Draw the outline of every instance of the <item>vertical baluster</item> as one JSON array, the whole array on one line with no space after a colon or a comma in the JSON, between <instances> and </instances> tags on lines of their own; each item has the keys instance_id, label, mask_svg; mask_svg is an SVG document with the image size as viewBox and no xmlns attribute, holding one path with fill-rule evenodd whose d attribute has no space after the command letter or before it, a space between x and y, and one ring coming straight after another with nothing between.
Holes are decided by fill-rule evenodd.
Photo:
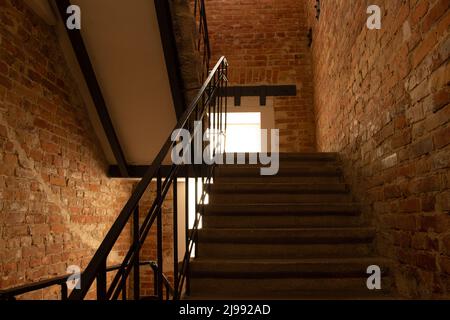
<instances>
[{"instance_id":1,"label":"vertical baluster","mask_svg":"<svg viewBox=\"0 0 450 320\"><path fill-rule=\"evenodd\" d=\"M195 222L197 221L198 209L198 182L197 171L197 167L198 166L194 165L194 173L195 185L194 183L195 190L194 194L195 200L194 206L195 216L194 224L192 230L192 232L195 228ZM197 244L196 239L194 239L195 245L195 258L197 255ZM191 235L194 236L194 234L195 233L191 232Z\"/></svg>"},{"instance_id":2,"label":"vertical baluster","mask_svg":"<svg viewBox=\"0 0 450 320\"><path fill-rule=\"evenodd\" d=\"M228 98L226 94L224 98L225 100L225 129L224 148L225 152L226 152L225 148L226 144L226 136L227 126L227 122L228 114L227 116L228 110ZM224 62L225 74L226 79L225 82L225 92L229 91L228 90L228 67L226 62Z\"/></svg>"},{"instance_id":3,"label":"vertical baluster","mask_svg":"<svg viewBox=\"0 0 450 320\"><path fill-rule=\"evenodd\" d=\"M139 214L140 216L139 203L135 209L133 213L133 240L135 248L135 253L133 269L133 278L134 286L133 284L134 294L134 300L140 300L140 263L139 242L140 235L139 232Z\"/></svg>"},{"instance_id":4,"label":"vertical baluster","mask_svg":"<svg viewBox=\"0 0 450 320\"><path fill-rule=\"evenodd\" d=\"M61 300L67 300L68 296L68 291L67 282L65 282L61 284Z\"/></svg>"},{"instance_id":5,"label":"vertical baluster","mask_svg":"<svg viewBox=\"0 0 450 320\"><path fill-rule=\"evenodd\" d=\"M106 265L106 260L102 261L102 262L97 275L97 300L106 300L106 290L107 284Z\"/></svg>"},{"instance_id":6,"label":"vertical baluster","mask_svg":"<svg viewBox=\"0 0 450 320\"><path fill-rule=\"evenodd\" d=\"M217 98L219 106L219 131L221 135L223 131L222 125L223 123L223 117L222 119L223 114L222 105L223 100L222 99L220 96L217 96ZM220 64L218 71L219 82L218 83L218 91L222 88L223 80L223 76L221 71L223 66L221 65ZM218 152L220 154L222 150L221 148L222 148L221 144L220 144Z\"/></svg>"},{"instance_id":7,"label":"vertical baluster","mask_svg":"<svg viewBox=\"0 0 450 320\"><path fill-rule=\"evenodd\" d=\"M173 235L174 249L173 253L174 261L174 300L177 299L178 295L178 284L179 280L178 273L178 202L177 204L178 198L178 194L177 177L174 178L173 187Z\"/></svg>"},{"instance_id":8,"label":"vertical baluster","mask_svg":"<svg viewBox=\"0 0 450 320\"><path fill-rule=\"evenodd\" d=\"M170 292L169 288L171 287L167 286L166 287L166 300L169 301L170 299Z\"/></svg>"},{"instance_id":9,"label":"vertical baluster","mask_svg":"<svg viewBox=\"0 0 450 320\"><path fill-rule=\"evenodd\" d=\"M125 275L122 275L121 285L122 287L122 300L127 300L127 286L126 279Z\"/></svg>"},{"instance_id":10,"label":"vertical baluster","mask_svg":"<svg viewBox=\"0 0 450 320\"><path fill-rule=\"evenodd\" d=\"M216 95L214 99L216 106L217 104L217 110L216 108L217 114L217 128L216 128L218 135L220 132L220 99ZM220 86L220 78L217 71L216 75L217 75L216 89L218 89ZM217 149L216 152L217 153L219 153Z\"/></svg>"},{"instance_id":11,"label":"vertical baluster","mask_svg":"<svg viewBox=\"0 0 450 320\"><path fill-rule=\"evenodd\" d=\"M158 298L162 301L163 295L163 281L162 277L163 273L163 247L162 230L163 227L162 222L162 183L161 172L159 169L157 176L157 205L158 203L157 210L157 259L158 269L157 274L158 274L157 278L158 288Z\"/></svg>"},{"instance_id":12,"label":"vertical baluster","mask_svg":"<svg viewBox=\"0 0 450 320\"><path fill-rule=\"evenodd\" d=\"M153 265L152 269L154 277L154 295L157 296L158 296L158 271L157 271L158 269L154 266Z\"/></svg>"},{"instance_id":13,"label":"vertical baluster","mask_svg":"<svg viewBox=\"0 0 450 320\"><path fill-rule=\"evenodd\" d=\"M189 166L187 163L185 166L186 171L185 174L185 252L188 253L189 249ZM186 287L185 291L186 295L190 295L190 285L189 268L189 264L190 256L187 256L186 267L185 279L186 283ZM179 289L182 290L182 288Z\"/></svg>"}]
</instances>

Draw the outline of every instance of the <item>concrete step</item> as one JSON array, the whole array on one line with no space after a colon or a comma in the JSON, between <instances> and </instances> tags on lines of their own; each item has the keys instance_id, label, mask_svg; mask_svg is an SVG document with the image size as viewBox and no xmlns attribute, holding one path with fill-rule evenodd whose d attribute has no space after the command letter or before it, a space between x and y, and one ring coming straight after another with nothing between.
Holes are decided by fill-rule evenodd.
<instances>
[{"instance_id":1,"label":"concrete step","mask_svg":"<svg viewBox=\"0 0 450 320\"><path fill-rule=\"evenodd\" d=\"M245 216L228 214L230 215L204 215L203 220L203 228L328 228L351 227L359 227L364 225L366 221L362 216L332 215L275 215L277 214L270 215L266 214L260 215L251 215Z\"/></svg>"},{"instance_id":2,"label":"concrete step","mask_svg":"<svg viewBox=\"0 0 450 320\"><path fill-rule=\"evenodd\" d=\"M212 299L216 297L231 296L235 299L273 299L290 297L296 299L307 296L321 298L319 297L352 296L371 296L375 296L382 293L386 294L390 292L392 285L392 279L389 277L382 278L382 291L372 291L367 288L367 276L362 277L340 278L281 278L248 279L236 278L192 278L190 283L191 287L191 291L198 295L204 296L208 296Z\"/></svg>"},{"instance_id":3,"label":"concrete step","mask_svg":"<svg viewBox=\"0 0 450 320\"><path fill-rule=\"evenodd\" d=\"M278 203L282 204L287 203L327 203L331 202L338 203L342 202L347 203L352 201L352 197L350 193L322 193L297 193L296 194L290 193L273 193L269 195L265 194L255 193L213 193L209 195L209 201L213 204L225 204L229 203L238 204L251 204L266 203L269 197L271 203Z\"/></svg>"},{"instance_id":4,"label":"concrete step","mask_svg":"<svg viewBox=\"0 0 450 320\"><path fill-rule=\"evenodd\" d=\"M218 258L229 259L278 259L347 257L370 256L373 252L373 239L376 232L370 228L330 228L326 229L318 228L292 229L224 229L199 229L197 246L198 252L197 258L210 259Z\"/></svg>"},{"instance_id":5,"label":"concrete step","mask_svg":"<svg viewBox=\"0 0 450 320\"><path fill-rule=\"evenodd\" d=\"M317 292L307 291L298 291L294 293L286 293L288 294L279 293L275 295L273 294L262 292L252 295L237 295L233 293L229 294L221 294L217 293L209 294L199 294L183 295L181 300L196 301L219 301L248 300L252 301L267 300L283 300L287 301L306 300L316 301L327 300L353 301L392 300L399 300L403 299L389 290L368 290L365 288L361 290L350 290L335 292L337 291L321 291ZM389 278L388 282L393 282Z\"/></svg>"},{"instance_id":6,"label":"concrete step","mask_svg":"<svg viewBox=\"0 0 450 320\"><path fill-rule=\"evenodd\" d=\"M226 194L235 193L255 193L264 194L271 193L269 194L281 193L285 194L312 193L347 193L349 190L348 185L341 183L290 183L268 182L268 181L256 183L247 182L239 183L234 183L222 182L219 180L209 186L210 193L222 193Z\"/></svg>"},{"instance_id":7,"label":"concrete step","mask_svg":"<svg viewBox=\"0 0 450 320\"><path fill-rule=\"evenodd\" d=\"M360 215L360 209L358 205L350 202L346 203L339 202L341 203L293 203L275 204L271 203L245 204L220 204L212 203L204 206L204 214L210 216L216 215L225 216L262 216L266 215L287 216L317 216L322 215L351 216Z\"/></svg>"},{"instance_id":8,"label":"concrete step","mask_svg":"<svg viewBox=\"0 0 450 320\"><path fill-rule=\"evenodd\" d=\"M216 176L214 180L216 184L227 183L233 184L254 183L282 183L317 184L337 184L342 183L343 180L341 176L318 176L314 177L308 176L263 176L257 175L259 176L242 176L244 177L236 176L229 177L223 176Z\"/></svg>"},{"instance_id":9,"label":"concrete step","mask_svg":"<svg viewBox=\"0 0 450 320\"><path fill-rule=\"evenodd\" d=\"M324 277L334 278L366 277L368 267L374 265L380 266L383 275L387 275L389 271L389 262L383 259L372 257L362 257L360 258L333 258L311 259L287 259L283 260L275 259L243 259L239 260L221 259L193 259L190 264L191 277L198 278L242 278L249 279L272 278L295 278L310 277L319 278Z\"/></svg>"},{"instance_id":10,"label":"concrete step","mask_svg":"<svg viewBox=\"0 0 450 320\"><path fill-rule=\"evenodd\" d=\"M315 228L293 229L283 228L277 229L273 228L263 229L214 229L204 228L199 230L198 235L199 243L228 243L273 244L277 243L284 244L327 244L350 243L365 243L372 240L375 235L375 229L367 227L365 228Z\"/></svg>"},{"instance_id":11,"label":"concrete step","mask_svg":"<svg viewBox=\"0 0 450 320\"><path fill-rule=\"evenodd\" d=\"M349 257L366 256L370 255L374 252L372 243L349 243L327 244L257 244L240 243L238 244L222 243L203 243L197 244L199 258L204 258L251 259L282 259L305 258L340 257Z\"/></svg>"},{"instance_id":12,"label":"concrete step","mask_svg":"<svg viewBox=\"0 0 450 320\"><path fill-rule=\"evenodd\" d=\"M331 165L315 166L300 166L295 163L291 165L280 165L279 171L275 176L292 176L315 177L321 177L325 176L338 177L342 176L342 172L339 166ZM261 176L260 166L240 165L233 165L227 166L223 165L219 165L215 170L215 177L250 177Z\"/></svg>"},{"instance_id":13,"label":"concrete step","mask_svg":"<svg viewBox=\"0 0 450 320\"><path fill-rule=\"evenodd\" d=\"M323 228L354 227L363 226L365 221L359 214L359 209L357 205L349 204L333 204L325 205L317 204L297 205L293 204L285 205L264 204L250 205L218 205L213 204L205 206L203 221L204 228L292 228L319 227Z\"/></svg>"}]
</instances>

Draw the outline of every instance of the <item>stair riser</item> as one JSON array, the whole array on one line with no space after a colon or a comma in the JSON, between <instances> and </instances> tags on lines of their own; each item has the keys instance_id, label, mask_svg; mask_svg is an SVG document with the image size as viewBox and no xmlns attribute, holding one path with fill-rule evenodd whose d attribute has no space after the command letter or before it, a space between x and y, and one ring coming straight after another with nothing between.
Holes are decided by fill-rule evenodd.
<instances>
[{"instance_id":1,"label":"stair riser","mask_svg":"<svg viewBox=\"0 0 450 320\"><path fill-rule=\"evenodd\" d=\"M268 184L273 183L308 183L312 184L316 183L327 184L334 184L342 182L342 178L338 176L322 177L306 177L298 176L294 177L290 176L285 177L273 176L266 176L244 177L225 177L216 177L215 180L217 184L224 183L238 184L243 183L264 183Z\"/></svg>"},{"instance_id":2,"label":"stair riser","mask_svg":"<svg viewBox=\"0 0 450 320\"><path fill-rule=\"evenodd\" d=\"M375 259L371 261L362 259L362 263L347 263L344 259L340 259L340 263L325 263L327 262L317 263L306 262L300 263L291 262L291 259L279 264L278 260L265 260L263 263L258 260L222 260L216 262L215 260L204 260L194 259L190 265L190 271L192 276L198 278L225 278L229 279L238 278L244 279L287 278L340 278L365 277L367 273L367 268L372 265L380 265L382 272L382 276L388 275L388 268L377 261Z\"/></svg>"},{"instance_id":3,"label":"stair riser","mask_svg":"<svg viewBox=\"0 0 450 320\"><path fill-rule=\"evenodd\" d=\"M292 228L315 227L325 228L330 227L355 227L362 226L364 222L362 217L325 216L277 216L272 216L203 216L203 227L206 228Z\"/></svg>"},{"instance_id":4,"label":"stair riser","mask_svg":"<svg viewBox=\"0 0 450 320\"><path fill-rule=\"evenodd\" d=\"M343 174L336 168L307 168L303 169L294 167L295 168L280 168L276 175L277 176L292 176L315 177L326 176L339 177ZM229 168L223 167L215 169L215 176L220 177L250 177L261 176L261 172L259 168L237 168L231 167Z\"/></svg>"},{"instance_id":5,"label":"stair riser","mask_svg":"<svg viewBox=\"0 0 450 320\"><path fill-rule=\"evenodd\" d=\"M356 278L298 278L276 279L243 279L191 278L191 290L197 294L208 295L232 295L236 297L241 296L266 296L275 297L278 295L292 295L294 298L296 294L310 292L311 294L323 292L331 292L335 295L344 294L347 292L357 292L368 295L372 294L375 295L380 293L380 291L372 291L368 289L366 283L367 277L360 277ZM392 281L390 277L382 278L382 291L389 291L392 286Z\"/></svg>"},{"instance_id":6,"label":"stair riser","mask_svg":"<svg viewBox=\"0 0 450 320\"><path fill-rule=\"evenodd\" d=\"M303 193L307 194L322 193L344 193L348 192L346 185L342 184L338 184L334 185L330 184L311 184L313 183L302 185L279 185L267 183L251 184L241 184L237 183L231 184L225 184L217 183L211 186L210 191L211 194L226 194L241 193L276 194L299 194Z\"/></svg>"},{"instance_id":7,"label":"stair riser","mask_svg":"<svg viewBox=\"0 0 450 320\"><path fill-rule=\"evenodd\" d=\"M211 203L218 204L233 204L256 203L266 203L270 200L270 203L321 203L332 202L336 203L351 202L352 200L350 194L272 194L268 195L260 194L243 194L234 193L230 194L211 194L210 199Z\"/></svg>"},{"instance_id":8,"label":"stair riser","mask_svg":"<svg viewBox=\"0 0 450 320\"><path fill-rule=\"evenodd\" d=\"M339 157L337 153L283 153L279 153L278 158L283 162L295 161L296 162L311 162L315 163L319 162L333 162L340 161ZM251 154L254 159L256 155L259 160L259 155L252 153L253 154L245 153L239 153L240 157L244 156L248 160ZM234 154L235 160L238 154ZM226 157L223 158L226 159Z\"/></svg>"},{"instance_id":9,"label":"stair riser","mask_svg":"<svg viewBox=\"0 0 450 320\"><path fill-rule=\"evenodd\" d=\"M371 244L357 243L359 244L300 244L296 245L290 244L271 245L251 244L238 244L216 243L198 243L199 258L212 259L263 259L267 258L280 259L310 258L337 257L343 258L345 257L368 256L374 252Z\"/></svg>"},{"instance_id":10,"label":"stair riser","mask_svg":"<svg viewBox=\"0 0 450 320\"><path fill-rule=\"evenodd\" d=\"M259 165L221 165L215 169L214 183L208 187L210 204L203 208L203 228L197 233L197 255L190 264L191 290L194 295L213 299L227 296L235 299L264 297L270 299L304 297L357 297L376 298L390 290L391 284L388 262L375 258L374 243L376 230L367 226L358 205L353 203L351 194L343 178L340 162L335 154L282 155L278 174L274 176L262 176ZM381 265L383 291L372 291L368 289L366 283L369 276L366 272L369 265Z\"/></svg>"},{"instance_id":11,"label":"stair riser","mask_svg":"<svg viewBox=\"0 0 450 320\"><path fill-rule=\"evenodd\" d=\"M216 216L266 216L264 215L280 217L281 216L322 216L326 215L331 216L360 216L360 210L357 206L350 204L323 204L319 203L315 204L288 204L265 204L263 205L259 204L255 205L241 204L235 205L227 203L229 204L215 205L206 205L205 208L200 208L205 215Z\"/></svg>"}]
</instances>

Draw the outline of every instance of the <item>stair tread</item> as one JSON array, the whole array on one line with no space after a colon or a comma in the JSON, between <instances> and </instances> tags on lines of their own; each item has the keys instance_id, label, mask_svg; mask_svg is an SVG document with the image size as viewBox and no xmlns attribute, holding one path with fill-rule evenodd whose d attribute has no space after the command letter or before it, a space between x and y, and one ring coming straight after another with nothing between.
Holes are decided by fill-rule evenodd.
<instances>
[{"instance_id":1,"label":"stair tread","mask_svg":"<svg viewBox=\"0 0 450 320\"><path fill-rule=\"evenodd\" d=\"M213 295L197 295L183 296L182 300L201 301L205 301L209 300L220 301L247 300L253 301L262 300L330 300L399 300L403 298L391 292L382 290L380 291L370 291L354 290L356 291L337 292L333 291L331 292L327 291L321 292L297 292L293 294L263 295L265 294L257 295L242 296L234 295L225 295L221 294Z\"/></svg>"},{"instance_id":2,"label":"stair tread","mask_svg":"<svg viewBox=\"0 0 450 320\"><path fill-rule=\"evenodd\" d=\"M293 193L310 192L314 192L341 193L348 192L348 185L344 183L311 183L279 182L255 182L233 183L225 182L227 183L217 182L209 187L212 193L221 193L219 192L228 193L236 192L243 193L259 193L263 192L278 193L295 192Z\"/></svg>"},{"instance_id":3,"label":"stair tread","mask_svg":"<svg viewBox=\"0 0 450 320\"><path fill-rule=\"evenodd\" d=\"M293 186L291 187L298 186L331 186L346 186L346 184L344 183L309 183L289 182L270 182L272 183L268 183L272 186ZM245 185L256 186L265 186L268 184L265 182L244 182L236 183L226 182L222 182L218 181L210 186L236 186L240 185L245 186Z\"/></svg>"},{"instance_id":4,"label":"stair tread","mask_svg":"<svg viewBox=\"0 0 450 320\"><path fill-rule=\"evenodd\" d=\"M365 224L359 204L353 201L348 185L342 180L342 165L337 154L300 153L280 155L280 169L277 176L260 176L261 164L220 165L216 168L214 182L209 187L209 204L200 207L204 213L204 227L198 231L197 245L198 255L191 262L190 269L192 280L191 285L194 295L186 298L219 299L225 297L229 299L324 299L378 299L391 298L387 291L392 287L392 277L388 274L391 267L390 261L375 255L374 250L375 229ZM384 281L382 291L371 292L366 289L367 267L377 265L381 267Z\"/></svg>"},{"instance_id":5,"label":"stair tread","mask_svg":"<svg viewBox=\"0 0 450 320\"><path fill-rule=\"evenodd\" d=\"M308 161L312 160L317 161L328 161L326 160L332 161L339 160L339 154L334 152L302 152L290 153L280 152L279 154L278 152L279 159L285 160L289 160L294 159ZM245 155L248 159L249 155L259 155L259 153L251 153L245 152L247 153L236 153L240 155ZM231 155L231 153L229 153L225 155ZM236 156L236 154L232 155Z\"/></svg>"},{"instance_id":6,"label":"stair tread","mask_svg":"<svg viewBox=\"0 0 450 320\"><path fill-rule=\"evenodd\" d=\"M211 203L204 206L205 214L211 214L218 213L227 215L228 214L236 214L240 213L261 215L269 213L284 214L292 214L307 213L312 214L317 213L338 214L342 213L353 214L358 214L360 210L359 206L354 203L345 202L341 203L271 203L264 202L260 203L238 203L240 204L216 203Z\"/></svg>"},{"instance_id":7,"label":"stair tread","mask_svg":"<svg viewBox=\"0 0 450 320\"><path fill-rule=\"evenodd\" d=\"M317 234L318 232L326 234L330 233L335 234L358 233L372 233L375 229L371 227L362 227L350 228L346 227L334 228L322 228L317 228L207 228L199 229L199 232L233 232L241 234L248 233L248 232L261 234L266 233L286 233L290 234L298 235L313 234L311 233Z\"/></svg>"},{"instance_id":8,"label":"stair tread","mask_svg":"<svg viewBox=\"0 0 450 320\"><path fill-rule=\"evenodd\" d=\"M284 164L280 164L277 175L265 176L261 174L261 166L255 165L220 165L215 169L215 173L217 180L222 177L233 176L245 177L246 176L257 176L262 179L270 179L270 177L274 177L287 175L300 176L341 176L342 172L339 165L306 166L304 165L300 166L295 164L288 165Z\"/></svg>"},{"instance_id":9,"label":"stair tread","mask_svg":"<svg viewBox=\"0 0 450 320\"><path fill-rule=\"evenodd\" d=\"M318 275L323 274L339 275L346 274L359 274L366 277L367 266L378 265L385 273L389 268L390 264L388 260L371 256L373 257L343 258L339 257L331 258L275 259L219 259L197 258L190 262L192 275L195 276L201 274L212 274L215 276L222 274L246 276L251 275L265 275L266 277L275 276L275 278L282 276L286 274L309 275L314 274Z\"/></svg>"},{"instance_id":10,"label":"stair tread","mask_svg":"<svg viewBox=\"0 0 450 320\"><path fill-rule=\"evenodd\" d=\"M362 275L342 277L332 277L326 276L320 277L292 277L270 278L229 278L225 277L211 278L193 277L191 283L191 287L194 292L199 295L215 297L226 296L232 296L235 298L246 298L253 297L274 299L279 298L290 297L295 298L301 296L308 297L345 296L367 296L378 295L383 293L390 293L393 288L393 278L390 276L384 276L381 281L381 290L372 291L367 288L367 277Z\"/></svg>"},{"instance_id":11,"label":"stair tread","mask_svg":"<svg viewBox=\"0 0 450 320\"><path fill-rule=\"evenodd\" d=\"M300 171L310 170L323 171L336 171L341 172L341 165L334 163L328 163L324 164L320 163L316 164L314 163L313 165L304 163L300 165L297 163L290 162L292 163L280 163L279 166L280 169L292 169ZM266 167L270 167L270 165L250 164L236 164L228 165L225 164L221 165L217 165L216 170L223 170L227 171L238 170L253 170L262 168ZM269 176L262 176L265 177L271 177Z\"/></svg>"},{"instance_id":12,"label":"stair tread","mask_svg":"<svg viewBox=\"0 0 450 320\"><path fill-rule=\"evenodd\" d=\"M190 264L205 263L210 263L233 264L235 265L240 264L282 264L280 265L289 264L335 264L340 263L355 264L364 264L368 262L372 262L375 260L378 262L389 263L389 260L384 258L380 258L376 256L369 256L365 257L351 257L347 258L337 257L315 258L305 258L283 259L244 259L230 259L208 258L195 258L191 260Z\"/></svg>"},{"instance_id":13,"label":"stair tread","mask_svg":"<svg viewBox=\"0 0 450 320\"><path fill-rule=\"evenodd\" d=\"M206 240L210 242L239 243L258 243L265 244L269 243L274 244L278 241L286 244L306 241L309 243L317 243L357 241L365 241L372 240L375 234L375 230L369 227L345 228L322 228L317 228L236 228L210 228L200 229L198 235L200 243Z\"/></svg>"}]
</instances>

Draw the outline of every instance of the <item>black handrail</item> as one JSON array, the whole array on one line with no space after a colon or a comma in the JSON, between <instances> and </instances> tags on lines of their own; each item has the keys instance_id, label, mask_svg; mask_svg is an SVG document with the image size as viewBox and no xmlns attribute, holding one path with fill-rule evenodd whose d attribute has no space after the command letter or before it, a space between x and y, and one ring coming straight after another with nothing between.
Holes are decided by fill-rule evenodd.
<instances>
[{"instance_id":1,"label":"black handrail","mask_svg":"<svg viewBox=\"0 0 450 320\"><path fill-rule=\"evenodd\" d=\"M81 289L72 291L69 299L79 300L84 298L90 289L95 279L97 279L97 299L117 299L120 293L124 283L135 263L139 258L139 253L155 220L157 220L158 265L162 266L162 236L161 230L162 226L162 204L171 186L176 190L177 178L177 172L181 165L172 165L172 169L163 184L161 176L161 169L163 162L180 139L180 132L174 137L169 136L162 148L141 180L136 187L133 193L109 231L81 277ZM197 120L208 123L209 128L225 133L226 129L226 99L217 94L227 83L227 76L228 64L225 57L221 57L213 69L188 109L173 130L186 129L192 134L190 138L192 143L194 130L193 121ZM114 278L108 290L106 289L105 264L108 256L134 212L135 221L139 221L139 202L153 179L157 179L157 196L143 222L134 238L133 243L125 257L119 271ZM192 246L187 250L180 274L182 281L187 276L188 264L186 257L190 257ZM163 275L162 267L159 267L158 274L159 297L162 298ZM193 165L197 190L198 178L202 177L202 184L209 183L211 176L205 181L202 173L197 176L197 168ZM175 272L175 298L180 297L180 287L177 279L179 275ZM174 230L174 246L177 247L176 230ZM186 237L189 242L195 241L192 235ZM224 151L214 149L213 154ZM211 175L211 166L207 174ZM186 180L186 189L188 189L188 180ZM174 209L174 219L177 214ZM201 199L205 198L204 194ZM135 273L139 271L135 269Z\"/></svg>"},{"instance_id":2,"label":"black handrail","mask_svg":"<svg viewBox=\"0 0 450 320\"><path fill-rule=\"evenodd\" d=\"M68 297L68 290L67 283L69 279L74 274L68 274L59 276L32 283L19 286L4 290L0 290L0 300L15 300L16 296L39 290L45 289L57 285L61 286L61 300L66 300ZM139 266L149 265L156 274L158 268L157 264L153 261L142 261ZM122 264L118 264L109 267L106 269L107 273L119 270ZM173 289L170 284L166 277L166 287L171 294L173 294Z\"/></svg>"}]
</instances>

